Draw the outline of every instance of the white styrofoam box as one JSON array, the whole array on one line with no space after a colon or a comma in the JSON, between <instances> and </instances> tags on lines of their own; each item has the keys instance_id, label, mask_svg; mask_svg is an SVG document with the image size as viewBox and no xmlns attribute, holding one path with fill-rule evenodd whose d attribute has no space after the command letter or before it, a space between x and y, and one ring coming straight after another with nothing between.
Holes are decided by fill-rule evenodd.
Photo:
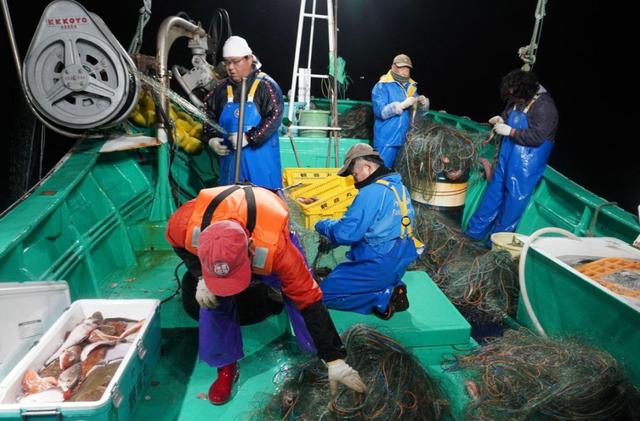
<instances>
[{"instance_id":1,"label":"white styrofoam box","mask_svg":"<svg viewBox=\"0 0 640 421\"><path fill-rule=\"evenodd\" d=\"M563 237L542 237L537 239L532 243L531 247L566 269L572 272L618 300L632 307L637 311L640 311L640 300L617 294L571 267L581 260L596 260L601 258L612 257L631 259L640 261L640 250L636 249L628 244L616 238L610 237L582 237L577 240Z\"/></svg>"},{"instance_id":2,"label":"white styrofoam box","mask_svg":"<svg viewBox=\"0 0 640 421\"><path fill-rule=\"evenodd\" d=\"M52 281L48 282L0 282L0 289L0 360L0 382L13 367L24 357L28 350L36 344L47 330L70 305L70 298L68 284L63 281Z\"/></svg>"},{"instance_id":3,"label":"white styrofoam box","mask_svg":"<svg viewBox=\"0 0 640 421\"><path fill-rule=\"evenodd\" d=\"M0 384L0 419L11 413L23 414L27 411L42 411L53 408L58 414L85 413L108 406L118 408L123 399L131 393L131 389L139 386L134 378L122 378L124 372L130 369L130 366L144 360L147 351L143 341L146 337L153 336L154 355L159 356L160 333L159 328L159 300L149 299L116 300L106 299L89 299L75 301L42 337L39 343L29 351ZM53 354L64 341L65 334L96 311L100 311L104 318L120 317L137 320L145 319L145 323L138 333L131 347L100 400L84 402L41 403L24 405L14 402L21 393L21 381L26 370L30 368L36 371L42 367L47 358ZM128 390L119 390L119 385L126 385ZM128 419L129 411L124 418ZM88 415L87 420L93 418ZM129 406L134 406L127 402ZM120 414L119 419L123 418Z\"/></svg>"},{"instance_id":4,"label":"white styrofoam box","mask_svg":"<svg viewBox=\"0 0 640 421\"><path fill-rule=\"evenodd\" d=\"M553 256L562 260L564 256L582 256L586 258L592 258L596 259L606 257L616 257L640 260L640 252L621 240L611 237L582 237L577 240L561 237L542 237L535 240L531 247L548 256Z\"/></svg>"}]
</instances>

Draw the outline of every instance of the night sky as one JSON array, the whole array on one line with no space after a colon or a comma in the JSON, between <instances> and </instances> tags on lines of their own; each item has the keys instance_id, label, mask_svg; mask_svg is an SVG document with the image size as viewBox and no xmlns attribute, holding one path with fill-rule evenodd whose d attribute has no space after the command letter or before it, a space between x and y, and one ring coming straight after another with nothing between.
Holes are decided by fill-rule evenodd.
<instances>
[{"instance_id":1,"label":"night sky","mask_svg":"<svg viewBox=\"0 0 640 421\"><path fill-rule=\"evenodd\" d=\"M503 110L497 89L502 75L522 65L517 55L518 48L529 43L534 25L535 0L511 0L479 1L339 0L338 34L338 54L346 60L346 70L352 81L346 95L352 99L369 100L371 89L381 74L387 71L394 56L399 53L407 53L414 62L413 78L419 82L419 91L431 98L432 108L484 121ZM629 107L621 107L621 101L637 82L625 74L634 70L620 64L619 54L637 49L632 40L618 35L624 13L600 1L549 0L537 60L534 71L555 100L560 113L560 126L550 165L586 188L634 213L640 201L640 155L633 123L636 117ZM152 19L146 27L142 53L155 55L155 32L164 18L182 11L207 28L216 7L228 9L234 34L245 37L269 74L287 91L290 85L299 9L299 2L291 0L251 1L223 1L166 0L152 2ZM91 1L80 2L88 9L101 17L126 49L134 33L142 1ZM47 0L9 1L20 54L23 58ZM20 104L13 63L4 26L0 41L0 53L8 77L5 95L15 112L3 113L5 135L20 125ZM9 152L4 154L1 169L3 208L10 199L8 162L27 147L5 137ZM327 73L326 25L321 20L316 26L314 72ZM48 133L45 149L45 170L53 165L73 142ZM170 64L190 65L185 38L174 43Z\"/></svg>"}]
</instances>

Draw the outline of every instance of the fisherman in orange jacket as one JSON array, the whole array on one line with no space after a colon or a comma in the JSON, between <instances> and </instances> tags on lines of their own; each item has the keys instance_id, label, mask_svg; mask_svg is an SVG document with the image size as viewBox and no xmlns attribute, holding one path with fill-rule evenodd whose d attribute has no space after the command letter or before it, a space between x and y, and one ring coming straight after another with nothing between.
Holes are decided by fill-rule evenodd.
<instances>
[{"instance_id":1,"label":"fisherman in orange jacket","mask_svg":"<svg viewBox=\"0 0 640 421\"><path fill-rule=\"evenodd\" d=\"M166 238L194 276L199 278L195 297L201 307L199 321L199 353L202 360L218 369L218 376L209 389L209 398L212 404L222 404L229 400L233 385L238 376L237 361L243 357L242 340L235 296L249 287L253 275L260 275L263 282L275 283L280 287L297 338L309 338L318 355L327 365L331 391L335 393L339 382L358 392L365 392L366 388L358 373L344 361L346 352L329 314L322 301L322 292L311 275L305 260L290 233L287 204L274 193L259 187L232 185L201 190L197 197L181 206L168 221Z\"/></svg>"}]
</instances>

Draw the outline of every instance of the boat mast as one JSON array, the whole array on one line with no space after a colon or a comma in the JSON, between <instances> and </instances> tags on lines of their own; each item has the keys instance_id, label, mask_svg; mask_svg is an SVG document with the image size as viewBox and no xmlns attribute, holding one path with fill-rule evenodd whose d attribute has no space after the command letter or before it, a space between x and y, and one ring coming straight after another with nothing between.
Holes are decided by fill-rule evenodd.
<instances>
[{"instance_id":1,"label":"boat mast","mask_svg":"<svg viewBox=\"0 0 640 421\"><path fill-rule=\"evenodd\" d=\"M294 121L296 89L298 90L297 100L304 103L304 109L308 109L310 105L310 82L312 78L325 79L330 79L330 75L322 74L312 74L311 69L311 60L312 56L315 25L315 19L322 19L327 20L330 63L334 77L330 95L331 121L331 127L290 125L287 129L320 130L329 130L330 136L327 153L327 166L330 166L331 144L334 140L336 166L339 166L338 147L338 134L340 130L338 124L337 101L337 82L336 78L337 64L337 31L336 26L337 0L327 0L327 15L318 14L316 10L317 0L313 0L311 13L306 12L306 0L301 0L296 43L293 66L291 87L288 93L289 101L287 117L289 121ZM301 48L305 18L311 18L311 23L307 62L307 68L299 68Z\"/></svg>"}]
</instances>

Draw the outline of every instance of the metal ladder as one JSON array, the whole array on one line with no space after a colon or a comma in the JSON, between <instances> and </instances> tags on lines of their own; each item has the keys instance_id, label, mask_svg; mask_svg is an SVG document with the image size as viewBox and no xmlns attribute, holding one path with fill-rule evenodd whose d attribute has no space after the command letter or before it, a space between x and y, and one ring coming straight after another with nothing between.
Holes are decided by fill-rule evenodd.
<instances>
[{"instance_id":1,"label":"metal ladder","mask_svg":"<svg viewBox=\"0 0 640 421\"><path fill-rule=\"evenodd\" d=\"M292 76L291 88L289 92L289 100L288 117L289 121L294 121L295 101L296 91L298 87L298 101L305 103L304 109L308 109L310 102L311 79L329 79L329 75L323 74L315 74L311 72L311 62L313 47L315 24L315 19L322 19L327 20L328 30L329 53L334 66L333 72L336 76L337 54L336 50L337 34L334 11L334 0L327 0L327 15L317 14L317 0L312 0L312 9L310 13L306 11L307 0L301 0L299 19ZM335 165L339 166L338 156L339 144L339 134L337 106L337 80L334 76L331 92L331 126L325 127L290 125L289 130L295 129L318 130L329 130L330 136L327 154L327 167L329 166L331 146L333 140L335 152ZM307 62L307 68L299 68L302 39L305 22L305 18L310 18L311 22Z\"/></svg>"}]
</instances>

